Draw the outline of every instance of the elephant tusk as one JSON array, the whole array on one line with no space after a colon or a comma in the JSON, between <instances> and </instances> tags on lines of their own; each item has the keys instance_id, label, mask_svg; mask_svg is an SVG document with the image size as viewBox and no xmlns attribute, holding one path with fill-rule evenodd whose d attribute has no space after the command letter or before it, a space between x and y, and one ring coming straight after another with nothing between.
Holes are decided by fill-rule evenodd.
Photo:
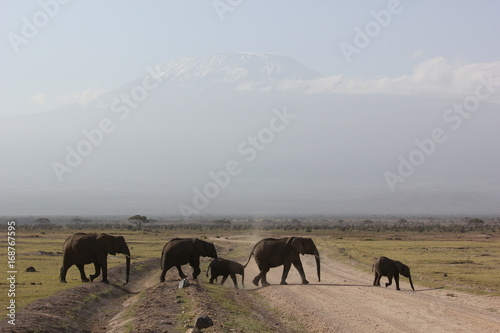
<instances>
[{"instance_id":1,"label":"elephant tusk","mask_svg":"<svg viewBox=\"0 0 500 333\"><path fill-rule=\"evenodd\" d=\"M126 257L132 260L136 260L140 258L130 256L125 254Z\"/></svg>"},{"instance_id":2,"label":"elephant tusk","mask_svg":"<svg viewBox=\"0 0 500 333\"><path fill-rule=\"evenodd\" d=\"M134 257L124 254L124 256L132 260L136 260L140 259L138 257ZM111 256L117 258L118 258L118 256L114 255L116 256Z\"/></svg>"}]
</instances>

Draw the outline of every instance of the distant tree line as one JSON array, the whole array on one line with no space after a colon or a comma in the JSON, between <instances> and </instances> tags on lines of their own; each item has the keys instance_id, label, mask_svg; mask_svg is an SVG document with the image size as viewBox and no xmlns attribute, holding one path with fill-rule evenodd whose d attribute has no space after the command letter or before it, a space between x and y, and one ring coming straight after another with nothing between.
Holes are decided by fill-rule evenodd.
<instances>
[{"instance_id":1,"label":"distant tree line","mask_svg":"<svg viewBox=\"0 0 500 333\"><path fill-rule=\"evenodd\" d=\"M478 218L464 218L456 222L441 223L433 220L414 222L400 219L390 223L370 220L348 221L341 219L332 222L312 223L306 223L296 218L278 222L271 220L266 220L259 222L235 222L225 218L202 222L184 222L160 224L155 220L141 215L133 215L125 221L110 223L100 223L88 219L76 218L72 219L70 224L54 224L47 218L36 218L32 224L20 224L20 228L33 229L107 230L111 229L137 231L188 230L276 230L303 232L320 232L324 230L329 230L343 232L357 231L378 232L458 232L462 233L469 232L500 232L500 220L487 223Z\"/></svg>"}]
</instances>

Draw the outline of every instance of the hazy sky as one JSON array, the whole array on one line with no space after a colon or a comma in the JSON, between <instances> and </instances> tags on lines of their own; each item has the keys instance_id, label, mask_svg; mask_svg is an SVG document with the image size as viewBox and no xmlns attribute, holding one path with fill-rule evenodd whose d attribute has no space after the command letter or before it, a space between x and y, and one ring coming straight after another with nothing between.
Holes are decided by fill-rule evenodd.
<instances>
[{"instance_id":1,"label":"hazy sky","mask_svg":"<svg viewBox=\"0 0 500 333\"><path fill-rule=\"evenodd\" d=\"M500 45L498 41L500 1L394 1L259 1L237 0L184 1L97 1L69 0L0 1L0 141L0 198L4 214L181 214L183 204L200 207L201 214L333 214L337 213L500 214L500 155L498 151L500 114ZM123 93L131 93L149 70L181 58L242 52L263 53L288 57L324 76L315 78L265 82L259 87L224 90L183 89L166 83L150 92L137 109L121 104L120 109L134 114L130 118L108 104ZM224 184L205 207L195 193L215 181L213 174L228 168L234 171L229 185ZM66 160L71 149L83 151L84 140L96 141L88 154L61 176L53 166ZM259 134L270 143L263 149L251 148L251 136ZM97 126L107 135L89 139L90 131ZM232 68L233 78L246 72L245 68ZM290 64L283 57L280 64Z\"/></svg>"},{"instance_id":2,"label":"hazy sky","mask_svg":"<svg viewBox=\"0 0 500 333\"><path fill-rule=\"evenodd\" d=\"M366 80L382 76L393 78L412 74L416 67L428 60L440 58L437 70L443 67L499 62L500 46L498 42L500 3L496 1L406 1L247 1L243 0L177 1L62 1L50 0L28 1L1 1L0 3L0 51L2 55L0 70L2 113L21 113L43 111L74 102L86 101L103 92L111 90L142 75L146 66L168 62L181 57L246 51L272 53L291 57L326 76L342 75L348 79L356 78ZM341 48L343 42L358 48L358 53L350 53L350 63ZM357 31L367 29L373 36L367 41L360 37L356 41Z\"/></svg>"}]
</instances>

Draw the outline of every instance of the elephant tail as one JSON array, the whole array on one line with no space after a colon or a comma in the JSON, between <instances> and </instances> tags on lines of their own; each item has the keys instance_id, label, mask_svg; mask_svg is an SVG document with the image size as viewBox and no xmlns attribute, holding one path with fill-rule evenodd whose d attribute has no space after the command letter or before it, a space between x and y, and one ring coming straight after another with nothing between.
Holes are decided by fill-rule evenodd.
<instances>
[{"instance_id":1,"label":"elephant tail","mask_svg":"<svg viewBox=\"0 0 500 333\"><path fill-rule=\"evenodd\" d=\"M211 268L211 266L213 262L212 260L207 268L206 273L206 277L208 277L208 273Z\"/></svg>"},{"instance_id":2,"label":"elephant tail","mask_svg":"<svg viewBox=\"0 0 500 333\"><path fill-rule=\"evenodd\" d=\"M250 260L252 256L253 254L254 256L253 249L249 256L248 260L244 266L242 267L245 268L246 268L246 267L250 261Z\"/></svg>"}]
</instances>

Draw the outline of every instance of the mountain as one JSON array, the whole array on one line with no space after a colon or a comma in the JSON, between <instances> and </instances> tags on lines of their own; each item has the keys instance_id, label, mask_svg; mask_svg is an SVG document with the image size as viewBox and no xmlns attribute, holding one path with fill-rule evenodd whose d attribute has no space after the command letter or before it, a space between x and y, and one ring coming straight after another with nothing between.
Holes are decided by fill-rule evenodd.
<instances>
[{"instance_id":1,"label":"mountain","mask_svg":"<svg viewBox=\"0 0 500 333\"><path fill-rule=\"evenodd\" d=\"M296 80L300 79L304 80L322 77L322 75L291 58L283 56L261 53L236 53L234 54L221 54L193 57L185 57L160 66L162 73L162 77L169 81L187 85L211 85L247 83L260 83L292 79Z\"/></svg>"},{"instance_id":2,"label":"mountain","mask_svg":"<svg viewBox=\"0 0 500 333\"><path fill-rule=\"evenodd\" d=\"M144 87L145 75L116 89L87 105L70 105L42 114L15 116L0 116L0 190L1 214L24 215L84 214L155 215L180 215L183 211L179 208L189 206L203 215L340 214L497 214L500 197L499 160L496 146L500 138L497 125L500 121L497 104L484 103L457 129L443 119L443 112L462 100L402 96L318 93L272 89L239 89L249 85L273 86L272 83L321 77L318 73L287 57L253 53L238 53L185 58L154 68L162 80L151 81L147 91ZM400 177L394 192L390 189L384 175L387 171Z\"/></svg>"}]
</instances>

